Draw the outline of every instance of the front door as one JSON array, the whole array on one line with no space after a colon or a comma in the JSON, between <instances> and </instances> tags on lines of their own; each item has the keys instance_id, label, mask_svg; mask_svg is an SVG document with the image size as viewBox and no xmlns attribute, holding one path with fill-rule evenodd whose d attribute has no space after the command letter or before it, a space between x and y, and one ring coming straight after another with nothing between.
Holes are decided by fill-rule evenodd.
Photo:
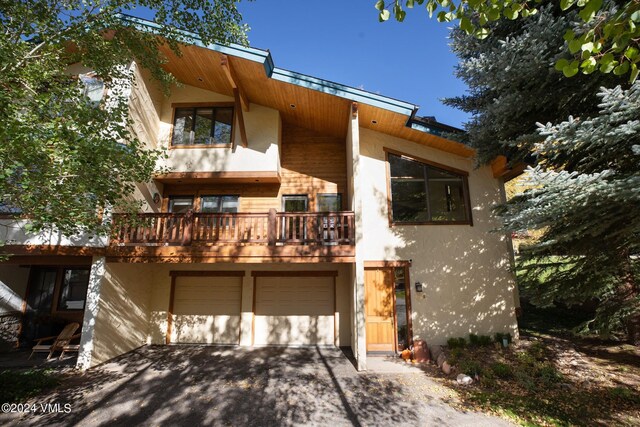
<instances>
[{"instance_id":1,"label":"front door","mask_svg":"<svg viewBox=\"0 0 640 427\"><path fill-rule=\"evenodd\" d=\"M395 313L394 271L390 268L385 269L365 269L365 303L366 325L366 347L367 351L375 351L394 352L396 347L395 340Z\"/></svg>"}]
</instances>

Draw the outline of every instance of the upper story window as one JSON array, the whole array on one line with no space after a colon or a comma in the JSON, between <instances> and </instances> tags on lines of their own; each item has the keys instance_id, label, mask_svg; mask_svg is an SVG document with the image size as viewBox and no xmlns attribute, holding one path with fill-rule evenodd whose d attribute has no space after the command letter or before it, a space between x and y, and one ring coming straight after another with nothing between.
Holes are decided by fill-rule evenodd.
<instances>
[{"instance_id":1,"label":"upper story window","mask_svg":"<svg viewBox=\"0 0 640 427\"><path fill-rule=\"evenodd\" d=\"M200 211L204 213L238 213L238 196L216 195L209 195L207 196L202 196L200 202Z\"/></svg>"},{"instance_id":2,"label":"upper story window","mask_svg":"<svg viewBox=\"0 0 640 427\"><path fill-rule=\"evenodd\" d=\"M176 147L185 146L230 146L232 139L233 107L212 107L184 107L175 109L172 139L172 146Z\"/></svg>"},{"instance_id":3,"label":"upper story window","mask_svg":"<svg viewBox=\"0 0 640 427\"><path fill-rule=\"evenodd\" d=\"M389 153L388 158L390 175L391 203L391 218L393 223L418 224L471 224L467 179L466 173L462 171L457 172L445 167L439 167L416 160L403 155Z\"/></svg>"},{"instance_id":4,"label":"upper story window","mask_svg":"<svg viewBox=\"0 0 640 427\"><path fill-rule=\"evenodd\" d=\"M193 196L173 196L169 198L168 212L173 213L185 213L193 209L194 200Z\"/></svg>"},{"instance_id":5,"label":"upper story window","mask_svg":"<svg viewBox=\"0 0 640 427\"><path fill-rule=\"evenodd\" d=\"M341 194L337 193L321 193L317 195L317 212L336 212L341 211L342 207L341 198Z\"/></svg>"},{"instance_id":6,"label":"upper story window","mask_svg":"<svg viewBox=\"0 0 640 427\"><path fill-rule=\"evenodd\" d=\"M204 213L238 213L239 197L235 195L204 195L199 197L199 207L195 204L196 200L193 196L189 195L190 196L169 196L168 212L184 214L191 210L195 210Z\"/></svg>"}]
</instances>

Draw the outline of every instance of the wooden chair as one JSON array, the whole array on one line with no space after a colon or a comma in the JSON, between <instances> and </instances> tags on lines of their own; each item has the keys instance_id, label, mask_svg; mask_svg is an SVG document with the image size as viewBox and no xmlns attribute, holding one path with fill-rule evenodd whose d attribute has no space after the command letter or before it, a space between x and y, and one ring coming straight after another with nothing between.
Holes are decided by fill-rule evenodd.
<instances>
[{"instance_id":1,"label":"wooden chair","mask_svg":"<svg viewBox=\"0 0 640 427\"><path fill-rule=\"evenodd\" d=\"M48 352L47 360L50 359L55 351L62 351L59 358L60 360L64 356L65 352L79 352L79 345L73 345L69 343L74 339L80 337L80 334L74 334L80 326L78 322L73 323L67 324L58 336L43 337L35 340L37 343L33 348L29 359L37 352ZM47 341L49 340L54 340L51 345L42 344L43 341Z\"/></svg>"}]
</instances>

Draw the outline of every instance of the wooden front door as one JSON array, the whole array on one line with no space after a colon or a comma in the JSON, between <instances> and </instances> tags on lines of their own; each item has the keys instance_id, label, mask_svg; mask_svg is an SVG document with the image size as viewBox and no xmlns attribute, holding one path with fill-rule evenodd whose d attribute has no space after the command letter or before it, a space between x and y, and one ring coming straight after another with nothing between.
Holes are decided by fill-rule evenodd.
<instances>
[{"instance_id":1,"label":"wooden front door","mask_svg":"<svg viewBox=\"0 0 640 427\"><path fill-rule=\"evenodd\" d=\"M365 269L365 302L366 324L366 347L367 351L388 351L393 352L396 347L395 340L394 306L395 308L394 278L393 269Z\"/></svg>"}]
</instances>

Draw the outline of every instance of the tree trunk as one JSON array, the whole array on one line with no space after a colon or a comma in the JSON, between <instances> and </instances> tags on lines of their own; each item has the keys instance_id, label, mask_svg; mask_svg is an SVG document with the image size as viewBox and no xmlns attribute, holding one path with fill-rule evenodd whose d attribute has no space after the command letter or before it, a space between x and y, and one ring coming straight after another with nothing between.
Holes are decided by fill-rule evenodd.
<instances>
[{"instance_id":1,"label":"tree trunk","mask_svg":"<svg viewBox=\"0 0 640 427\"><path fill-rule=\"evenodd\" d=\"M631 305L631 314L624 319L627 332L627 337L631 344L638 346L640 346L640 307L637 307L640 290L636 280L633 262L627 250L624 255L626 261L624 269L623 280L621 286L624 297L624 303Z\"/></svg>"}]
</instances>

